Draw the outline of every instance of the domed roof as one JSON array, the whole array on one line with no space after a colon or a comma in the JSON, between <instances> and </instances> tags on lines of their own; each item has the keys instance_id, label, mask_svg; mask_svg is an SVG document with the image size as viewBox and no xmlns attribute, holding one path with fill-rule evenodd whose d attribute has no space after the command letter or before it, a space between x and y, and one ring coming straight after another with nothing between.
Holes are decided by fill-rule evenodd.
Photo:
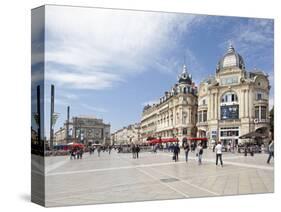
<instances>
[{"instance_id":1,"label":"domed roof","mask_svg":"<svg viewBox=\"0 0 281 212\"><path fill-rule=\"evenodd\" d=\"M179 83L183 83L191 85L192 83L192 77L189 73L188 75L187 69L185 64L183 67L183 71L182 72L178 77L178 81Z\"/></svg>"},{"instance_id":2,"label":"domed roof","mask_svg":"<svg viewBox=\"0 0 281 212\"><path fill-rule=\"evenodd\" d=\"M219 72L221 70L233 67L237 67L243 70L245 70L245 66L244 61L241 55L236 52L232 44L230 44L226 54L223 57L219 62L216 69L216 72Z\"/></svg>"}]
</instances>

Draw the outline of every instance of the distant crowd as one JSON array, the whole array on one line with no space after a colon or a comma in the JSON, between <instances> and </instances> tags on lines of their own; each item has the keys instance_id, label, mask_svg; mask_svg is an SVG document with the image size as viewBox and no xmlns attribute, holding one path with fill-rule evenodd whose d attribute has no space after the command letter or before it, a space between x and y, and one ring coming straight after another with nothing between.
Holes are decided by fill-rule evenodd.
<instances>
[{"instance_id":1,"label":"distant crowd","mask_svg":"<svg viewBox=\"0 0 281 212\"><path fill-rule=\"evenodd\" d=\"M127 145L118 145L120 146L112 145L106 145L108 146L100 145L95 145L88 147L86 151L90 153L88 154L93 156L96 151L99 158L102 152L106 152L110 155L112 150L116 150L119 153L132 153L132 159L139 159L141 151L150 151L153 153L157 153L158 150L163 151L167 151L172 153L172 158L176 163L179 159L181 148L178 142L175 143L166 143L165 145L161 144L147 145L148 144L141 145L137 144ZM202 164L204 149L207 147L201 142L183 142L182 147L185 157L185 161L188 162L189 152L195 152L198 163L200 165ZM226 147L222 144L221 140L217 142L213 143L212 150L215 154L215 161L216 165L223 167L223 152L240 152L237 146L233 146L229 147L230 145ZM82 148L74 148L69 151L71 161L72 159L83 159L84 149ZM245 144L243 152L245 156L249 155L254 156L255 151L255 145ZM268 151L268 158L266 162L269 164L272 158L274 158L274 142L272 141L268 146L267 153Z\"/></svg>"}]
</instances>

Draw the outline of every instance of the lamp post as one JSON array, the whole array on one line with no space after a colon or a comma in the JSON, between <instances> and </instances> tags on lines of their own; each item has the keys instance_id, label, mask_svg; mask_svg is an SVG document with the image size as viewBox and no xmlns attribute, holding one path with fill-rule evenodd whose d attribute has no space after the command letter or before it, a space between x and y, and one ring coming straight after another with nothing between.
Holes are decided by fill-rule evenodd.
<instances>
[{"instance_id":1,"label":"lamp post","mask_svg":"<svg viewBox=\"0 0 281 212\"><path fill-rule=\"evenodd\" d=\"M53 84L51 86L51 103L50 120L50 149L52 152L53 148L53 144L54 130L53 128L55 124L58 117L58 113L55 113L54 110L54 106L55 92L55 88Z\"/></svg>"}]
</instances>

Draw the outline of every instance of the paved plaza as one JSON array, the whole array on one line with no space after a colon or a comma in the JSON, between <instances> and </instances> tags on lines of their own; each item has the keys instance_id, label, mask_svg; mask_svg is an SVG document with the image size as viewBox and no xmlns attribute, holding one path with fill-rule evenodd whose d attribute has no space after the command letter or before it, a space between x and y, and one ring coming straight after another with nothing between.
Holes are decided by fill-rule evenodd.
<instances>
[{"instance_id":1,"label":"paved plaza","mask_svg":"<svg viewBox=\"0 0 281 212\"><path fill-rule=\"evenodd\" d=\"M102 152L99 158L96 151L92 156L85 152L82 160L70 160L68 156L46 157L45 161L46 171L45 169L46 178L45 182L46 188L46 206L55 206L122 202L187 198L228 195L246 194L274 192L274 161L270 164L266 164L267 154L257 154L253 157L241 154L223 153L224 164L223 168L215 165L215 154L209 150L205 150L203 156L203 164L199 166L194 153L190 153L189 161L186 163L184 157L184 152L181 150L178 162L172 161L172 153L164 152L153 153L149 152L140 153L140 159L133 159L132 154L126 153L119 153L112 151L110 155L106 152Z\"/></svg>"}]
</instances>

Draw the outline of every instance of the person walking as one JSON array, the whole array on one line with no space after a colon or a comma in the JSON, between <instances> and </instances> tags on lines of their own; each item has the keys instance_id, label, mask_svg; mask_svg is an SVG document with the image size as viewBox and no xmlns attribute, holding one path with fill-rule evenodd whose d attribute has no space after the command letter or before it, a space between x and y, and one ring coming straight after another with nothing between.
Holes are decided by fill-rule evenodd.
<instances>
[{"instance_id":1,"label":"person walking","mask_svg":"<svg viewBox=\"0 0 281 212\"><path fill-rule=\"evenodd\" d=\"M173 153L174 155L174 159L176 163L178 160L178 155L180 151L180 150L178 142L174 147Z\"/></svg>"},{"instance_id":2,"label":"person walking","mask_svg":"<svg viewBox=\"0 0 281 212\"><path fill-rule=\"evenodd\" d=\"M75 159L75 153L73 149L70 151L70 156L71 154L70 159L72 159L70 160Z\"/></svg>"},{"instance_id":3,"label":"person walking","mask_svg":"<svg viewBox=\"0 0 281 212\"><path fill-rule=\"evenodd\" d=\"M220 159L220 163L223 168L222 153L222 146L220 141L219 141L215 148L216 156L216 165L218 165L218 159Z\"/></svg>"},{"instance_id":4,"label":"person walking","mask_svg":"<svg viewBox=\"0 0 281 212\"><path fill-rule=\"evenodd\" d=\"M100 145L97 149L98 155L98 157L100 157L101 147Z\"/></svg>"},{"instance_id":5,"label":"person walking","mask_svg":"<svg viewBox=\"0 0 281 212\"><path fill-rule=\"evenodd\" d=\"M185 143L184 144L185 158L186 162L188 162L188 156L190 149L190 147L188 143L187 142Z\"/></svg>"},{"instance_id":6,"label":"person walking","mask_svg":"<svg viewBox=\"0 0 281 212\"><path fill-rule=\"evenodd\" d=\"M80 149L79 153L80 155L80 159L82 159L84 151L83 149Z\"/></svg>"},{"instance_id":7,"label":"person walking","mask_svg":"<svg viewBox=\"0 0 281 212\"><path fill-rule=\"evenodd\" d=\"M131 145L133 146L131 147L133 159L137 158L136 157L136 149L135 145Z\"/></svg>"},{"instance_id":8,"label":"person walking","mask_svg":"<svg viewBox=\"0 0 281 212\"><path fill-rule=\"evenodd\" d=\"M272 140L268 147L269 155L267 162L269 164L272 157L274 158L274 141Z\"/></svg>"},{"instance_id":9,"label":"person walking","mask_svg":"<svg viewBox=\"0 0 281 212\"><path fill-rule=\"evenodd\" d=\"M135 149L136 158L138 159L139 157L140 148L138 144Z\"/></svg>"},{"instance_id":10,"label":"person walking","mask_svg":"<svg viewBox=\"0 0 281 212\"><path fill-rule=\"evenodd\" d=\"M202 163L203 148L200 142L197 146L197 150L196 148L197 152L196 154L198 158L198 164L201 165Z\"/></svg>"},{"instance_id":11,"label":"person walking","mask_svg":"<svg viewBox=\"0 0 281 212\"><path fill-rule=\"evenodd\" d=\"M213 152L215 152L215 148L217 144L217 142L213 140L213 144L214 142L213 147Z\"/></svg>"}]
</instances>

